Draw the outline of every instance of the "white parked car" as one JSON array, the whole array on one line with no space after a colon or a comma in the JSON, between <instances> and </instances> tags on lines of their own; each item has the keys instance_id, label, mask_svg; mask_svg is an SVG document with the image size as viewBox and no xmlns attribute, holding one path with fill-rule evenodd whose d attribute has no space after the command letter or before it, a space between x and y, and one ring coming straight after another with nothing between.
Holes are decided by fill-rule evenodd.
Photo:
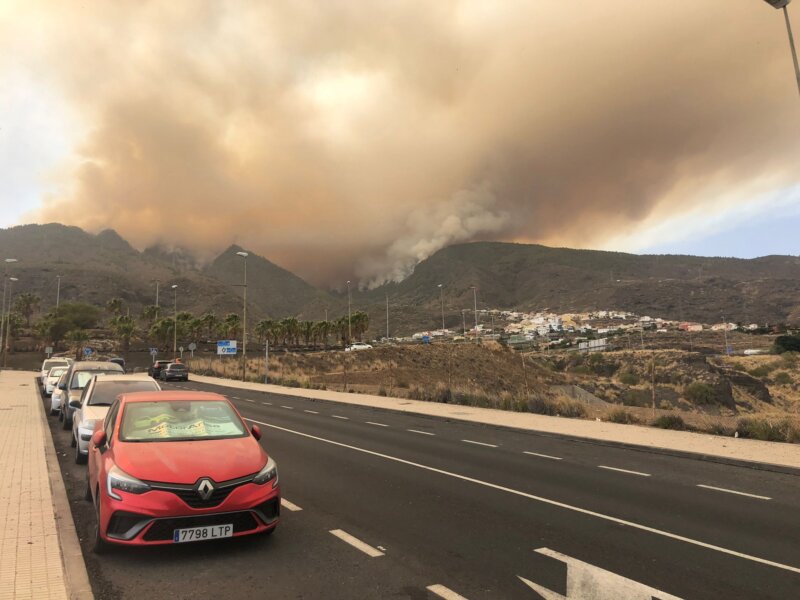
<instances>
[{"instance_id":1,"label":"white parked car","mask_svg":"<svg viewBox=\"0 0 800 600\"><path fill-rule=\"evenodd\" d=\"M72 359L64 357L57 357L44 360L41 369L39 378L41 387L44 389L46 379L49 373L50 369L57 366L62 367L68 367L73 363Z\"/></svg>"},{"instance_id":2,"label":"white parked car","mask_svg":"<svg viewBox=\"0 0 800 600\"><path fill-rule=\"evenodd\" d=\"M345 351L349 352L352 351L368 350L374 348L369 344L360 342L356 342L347 347L346 347Z\"/></svg>"},{"instance_id":3,"label":"white parked car","mask_svg":"<svg viewBox=\"0 0 800 600\"><path fill-rule=\"evenodd\" d=\"M70 402L70 406L73 410L72 427L72 440L71 445L76 448L75 457L75 462L79 464L86 463L88 456L88 445L97 422L104 419L111 405L119 395L130 393L159 391L161 388L153 378L145 374L117 374L112 373L94 375L84 388L81 397Z\"/></svg>"},{"instance_id":4,"label":"white parked car","mask_svg":"<svg viewBox=\"0 0 800 600\"><path fill-rule=\"evenodd\" d=\"M51 395L51 400L50 415L56 415L60 414L61 403L67 393L66 388L66 381L68 373L68 370L61 375L56 384Z\"/></svg>"},{"instance_id":5,"label":"white parked car","mask_svg":"<svg viewBox=\"0 0 800 600\"><path fill-rule=\"evenodd\" d=\"M68 366L58 366L51 368L44 380L44 393L46 397L51 396L59 380L63 374L67 372Z\"/></svg>"}]
</instances>

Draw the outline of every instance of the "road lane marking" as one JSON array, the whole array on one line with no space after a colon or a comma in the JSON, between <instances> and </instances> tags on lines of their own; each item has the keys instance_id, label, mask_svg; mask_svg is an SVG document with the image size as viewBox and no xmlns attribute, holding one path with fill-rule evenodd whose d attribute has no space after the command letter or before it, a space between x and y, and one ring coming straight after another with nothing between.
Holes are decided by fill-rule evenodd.
<instances>
[{"instance_id":1,"label":"road lane marking","mask_svg":"<svg viewBox=\"0 0 800 600\"><path fill-rule=\"evenodd\" d=\"M245 398L244 400L251 403L255 403L255 401L254 400Z\"/></svg>"},{"instance_id":2,"label":"road lane marking","mask_svg":"<svg viewBox=\"0 0 800 600\"><path fill-rule=\"evenodd\" d=\"M544 454L528 451L524 451L524 454L531 455L543 458L555 460L562 460L562 458Z\"/></svg>"},{"instance_id":3,"label":"road lane marking","mask_svg":"<svg viewBox=\"0 0 800 600\"><path fill-rule=\"evenodd\" d=\"M296 435L402 464L475 484L532 500L538 502L636 529L718 552L724 554L766 565L794 573L800 574L800 568L729 549L649 526L590 510L486 481L478 479L393 456L275 425L248 418L244 418L247 421Z\"/></svg>"},{"instance_id":4,"label":"road lane marking","mask_svg":"<svg viewBox=\"0 0 800 600\"><path fill-rule=\"evenodd\" d=\"M450 589L440 584L436 584L427 587L426 589L432 593L446 600L468 600L462 596Z\"/></svg>"},{"instance_id":5,"label":"road lane marking","mask_svg":"<svg viewBox=\"0 0 800 600\"><path fill-rule=\"evenodd\" d=\"M488 447L496 448L499 446L492 444L486 443L465 439L463 439L460 441L472 444L477 445Z\"/></svg>"},{"instance_id":6,"label":"road lane marking","mask_svg":"<svg viewBox=\"0 0 800 600\"><path fill-rule=\"evenodd\" d=\"M272 406L272 403L268 402L261 402L262 405Z\"/></svg>"},{"instance_id":7,"label":"road lane marking","mask_svg":"<svg viewBox=\"0 0 800 600\"><path fill-rule=\"evenodd\" d=\"M435 434L430 432L428 432L412 429L407 429L408 432L411 432L419 434L431 436L435 436Z\"/></svg>"},{"instance_id":8,"label":"road lane marking","mask_svg":"<svg viewBox=\"0 0 800 600\"><path fill-rule=\"evenodd\" d=\"M232 399L240 400L240 398L236 396L231 396Z\"/></svg>"},{"instance_id":9,"label":"road lane marking","mask_svg":"<svg viewBox=\"0 0 800 600\"><path fill-rule=\"evenodd\" d=\"M618 468L602 465L598 465L598 468L635 475L645 477L650 477L651 475L647 473L640 472L634 471Z\"/></svg>"},{"instance_id":10,"label":"road lane marking","mask_svg":"<svg viewBox=\"0 0 800 600\"><path fill-rule=\"evenodd\" d=\"M320 414L316 411L304 409L305 414L306 413L313 414Z\"/></svg>"},{"instance_id":11,"label":"road lane marking","mask_svg":"<svg viewBox=\"0 0 800 600\"><path fill-rule=\"evenodd\" d=\"M367 421L366 424L383 427L388 427L388 425L386 424L375 422L371 422Z\"/></svg>"},{"instance_id":12,"label":"road lane marking","mask_svg":"<svg viewBox=\"0 0 800 600\"><path fill-rule=\"evenodd\" d=\"M334 418L345 420L349 420L349 418L344 416L334 415L330 415Z\"/></svg>"},{"instance_id":13,"label":"road lane marking","mask_svg":"<svg viewBox=\"0 0 800 600\"><path fill-rule=\"evenodd\" d=\"M295 408L291 406L281 405L281 407L287 409L292 410Z\"/></svg>"},{"instance_id":14,"label":"road lane marking","mask_svg":"<svg viewBox=\"0 0 800 600\"><path fill-rule=\"evenodd\" d=\"M718 487L707 485L702 484L698 484L697 487L712 490L734 494L753 498L765 500L770 500L773 498L764 496L748 493Z\"/></svg>"},{"instance_id":15,"label":"road lane marking","mask_svg":"<svg viewBox=\"0 0 800 600\"><path fill-rule=\"evenodd\" d=\"M331 534L371 557L377 557L384 556L384 553L360 540L340 529L330 530Z\"/></svg>"},{"instance_id":16,"label":"road lane marking","mask_svg":"<svg viewBox=\"0 0 800 600\"><path fill-rule=\"evenodd\" d=\"M293 512L297 512L302 510L302 508L284 498L281 498L281 507Z\"/></svg>"}]
</instances>

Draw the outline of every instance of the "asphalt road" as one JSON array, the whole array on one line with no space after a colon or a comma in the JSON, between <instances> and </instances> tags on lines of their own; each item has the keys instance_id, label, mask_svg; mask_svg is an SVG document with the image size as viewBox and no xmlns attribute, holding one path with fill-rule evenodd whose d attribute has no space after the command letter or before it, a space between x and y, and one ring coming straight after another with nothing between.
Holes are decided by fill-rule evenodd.
<instances>
[{"instance_id":1,"label":"asphalt road","mask_svg":"<svg viewBox=\"0 0 800 600\"><path fill-rule=\"evenodd\" d=\"M91 580L98 598L158 598L264 596L280 598L454 598L482 599L497 598L671 598L799 598L800 590L800 477L555 437L286 396L191 383L164 387L218 391L231 398L245 418L262 425L264 446L278 462L285 504L277 533L269 538L240 539L134 551L124 548L98 558L87 548L93 513L82 497L86 468L74 464L68 436L51 416L51 427Z\"/></svg>"}]
</instances>

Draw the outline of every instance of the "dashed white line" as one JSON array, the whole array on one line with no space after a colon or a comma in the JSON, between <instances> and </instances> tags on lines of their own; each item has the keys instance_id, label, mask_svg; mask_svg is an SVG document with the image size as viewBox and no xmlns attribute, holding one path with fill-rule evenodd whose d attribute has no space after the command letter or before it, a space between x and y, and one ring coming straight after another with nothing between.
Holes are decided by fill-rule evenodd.
<instances>
[{"instance_id":1,"label":"dashed white line","mask_svg":"<svg viewBox=\"0 0 800 600\"><path fill-rule=\"evenodd\" d=\"M770 566L794 573L800 574L800 567L781 563L698 540L664 530L609 515L530 493L471 477L393 456L276 425L252 419L246 418L247 421L324 443L343 448L456 479L517 496L584 515L630 527L642 531L707 549L753 562Z\"/></svg>"},{"instance_id":2,"label":"dashed white line","mask_svg":"<svg viewBox=\"0 0 800 600\"><path fill-rule=\"evenodd\" d=\"M528 451L524 451L524 454L535 456L542 458L550 459L555 460L562 460L562 458L544 454Z\"/></svg>"},{"instance_id":3,"label":"dashed white line","mask_svg":"<svg viewBox=\"0 0 800 600\"><path fill-rule=\"evenodd\" d=\"M236 396L231 396L232 399L240 400L240 398Z\"/></svg>"},{"instance_id":4,"label":"dashed white line","mask_svg":"<svg viewBox=\"0 0 800 600\"><path fill-rule=\"evenodd\" d=\"M313 414L320 414L316 411L304 409L305 414L306 413Z\"/></svg>"},{"instance_id":5,"label":"dashed white line","mask_svg":"<svg viewBox=\"0 0 800 600\"><path fill-rule=\"evenodd\" d=\"M349 418L344 416L336 415L330 415L334 418L340 419L343 420L349 420Z\"/></svg>"},{"instance_id":6,"label":"dashed white line","mask_svg":"<svg viewBox=\"0 0 800 600\"><path fill-rule=\"evenodd\" d=\"M407 431L419 434L431 436L435 436L435 434L431 432L422 431L413 429L407 429Z\"/></svg>"},{"instance_id":7,"label":"dashed white line","mask_svg":"<svg viewBox=\"0 0 800 600\"><path fill-rule=\"evenodd\" d=\"M384 553L360 540L340 529L330 530L331 534L371 557L377 557L384 556Z\"/></svg>"},{"instance_id":8,"label":"dashed white line","mask_svg":"<svg viewBox=\"0 0 800 600\"><path fill-rule=\"evenodd\" d=\"M645 477L650 477L651 475L647 473L640 472L613 467L602 465L598 465L598 468L635 475Z\"/></svg>"},{"instance_id":9,"label":"dashed white line","mask_svg":"<svg viewBox=\"0 0 800 600\"><path fill-rule=\"evenodd\" d=\"M772 498L770 497L748 493L707 485L702 484L698 484L697 487L712 490L734 494L753 498L765 500L771 500Z\"/></svg>"},{"instance_id":10,"label":"dashed white line","mask_svg":"<svg viewBox=\"0 0 800 600\"><path fill-rule=\"evenodd\" d=\"M302 510L302 508L284 498L281 498L281 507L293 512L297 512Z\"/></svg>"},{"instance_id":11,"label":"dashed white line","mask_svg":"<svg viewBox=\"0 0 800 600\"><path fill-rule=\"evenodd\" d=\"M444 586L439 584L435 584L427 587L426 589L432 593L446 600L466 600L466 598L462 596L450 589Z\"/></svg>"},{"instance_id":12,"label":"dashed white line","mask_svg":"<svg viewBox=\"0 0 800 600\"><path fill-rule=\"evenodd\" d=\"M280 407L287 409L292 410L295 408L291 406L281 405Z\"/></svg>"},{"instance_id":13,"label":"dashed white line","mask_svg":"<svg viewBox=\"0 0 800 600\"><path fill-rule=\"evenodd\" d=\"M464 442L477 445L495 448L499 447L496 445L487 443L476 441L465 439L460 440Z\"/></svg>"},{"instance_id":14,"label":"dashed white line","mask_svg":"<svg viewBox=\"0 0 800 600\"><path fill-rule=\"evenodd\" d=\"M272 403L268 402L261 402L262 405L272 406Z\"/></svg>"},{"instance_id":15,"label":"dashed white line","mask_svg":"<svg viewBox=\"0 0 800 600\"><path fill-rule=\"evenodd\" d=\"M371 422L367 421L366 424L383 427L388 427L388 425L386 424L375 422Z\"/></svg>"},{"instance_id":16,"label":"dashed white line","mask_svg":"<svg viewBox=\"0 0 800 600\"><path fill-rule=\"evenodd\" d=\"M255 401L254 400L245 398L244 400L251 403L255 403Z\"/></svg>"}]
</instances>

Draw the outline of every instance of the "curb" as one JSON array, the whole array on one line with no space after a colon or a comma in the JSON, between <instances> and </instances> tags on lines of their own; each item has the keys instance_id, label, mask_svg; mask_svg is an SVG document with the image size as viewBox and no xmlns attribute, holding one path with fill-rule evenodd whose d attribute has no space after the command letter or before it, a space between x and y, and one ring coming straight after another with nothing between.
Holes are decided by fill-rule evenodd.
<instances>
[{"instance_id":1,"label":"curb","mask_svg":"<svg viewBox=\"0 0 800 600\"><path fill-rule=\"evenodd\" d=\"M763 462L739 459L661 447L646 446L630 443L599 439L574 435L521 428L505 425L485 423L468 419L462 419L456 416L443 416L426 414L410 410L350 403L298 394L284 394L263 390L250 390L259 393L281 395L287 398L301 398L315 402L326 402L343 406L353 406L378 410L400 415L408 415L440 421L457 421L464 424L501 429L529 435L545 437L580 443L625 449L640 452L715 463L730 466L777 473L796 477L800 477L800 468ZM234 389L246 389L226 384L225 382L239 383L238 381L208 376L202 376L218 380L222 383L209 384Z\"/></svg>"},{"instance_id":2,"label":"curb","mask_svg":"<svg viewBox=\"0 0 800 600\"><path fill-rule=\"evenodd\" d=\"M33 391L37 402L46 440L44 447L50 486L53 500L53 506L63 566L65 583L70 600L95 600L86 568L72 515L68 497L66 492L48 423L44 410L42 399L38 392L38 384L34 383Z\"/></svg>"}]
</instances>

